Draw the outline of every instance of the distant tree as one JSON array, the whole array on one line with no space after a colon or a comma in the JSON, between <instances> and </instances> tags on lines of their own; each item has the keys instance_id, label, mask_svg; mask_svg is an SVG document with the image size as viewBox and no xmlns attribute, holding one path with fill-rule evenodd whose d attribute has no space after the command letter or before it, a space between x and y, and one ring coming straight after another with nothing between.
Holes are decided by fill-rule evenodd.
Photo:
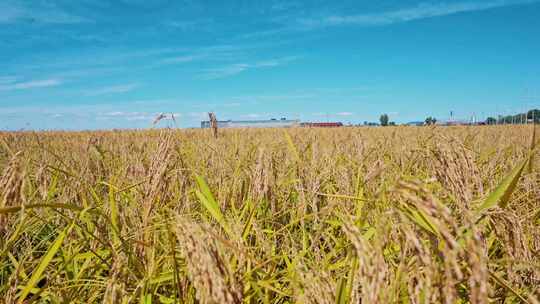
<instances>
[{"instance_id":1,"label":"distant tree","mask_svg":"<svg viewBox=\"0 0 540 304\"><path fill-rule=\"evenodd\" d=\"M536 123L540 123L540 110L538 109L532 109L527 112L527 119L530 120L534 121Z\"/></svg>"},{"instance_id":2,"label":"distant tree","mask_svg":"<svg viewBox=\"0 0 540 304\"><path fill-rule=\"evenodd\" d=\"M490 125L494 125L497 124L497 119L493 117L488 117L486 120L486 124Z\"/></svg>"},{"instance_id":3,"label":"distant tree","mask_svg":"<svg viewBox=\"0 0 540 304\"><path fill-rule=\"evenodd\" d=\"M391 121L391 123L390 121L388 125L391 126L396 126L396 123L393 121Z\"/></svg>"},{"instance_id":4,"label":"distant tree","mask_svg":"<svg viewBox=\"0 0 540 304\"><path fill-rule=\"evenodd\" d=\"M382 114L380 117L380 122L381 126L388 126L389 120L389 116L386 114Z\"/></svg>"},{"instance_id":5,"label":"distant tree","mask_svg":"<svg viewBox=\"0 0 540 304\"><path fill-rule=\"evenodd\" d=\"M527 113L521 113L517 116L519 116L519 121L520 125L522 123L526 123L527 119L526 116L527 118Z\"/></svg>"},{"instance_id":6,"label":"distant tree","mask_svg":"<svg viewBox=\"0 0 540 304\"><path fill-rule=\"evenodd\" d=\"M425 124L428 125L432 125L436 124L437 120L436 118L430 116L425 119Z\"/></svg>"}]
</instances>

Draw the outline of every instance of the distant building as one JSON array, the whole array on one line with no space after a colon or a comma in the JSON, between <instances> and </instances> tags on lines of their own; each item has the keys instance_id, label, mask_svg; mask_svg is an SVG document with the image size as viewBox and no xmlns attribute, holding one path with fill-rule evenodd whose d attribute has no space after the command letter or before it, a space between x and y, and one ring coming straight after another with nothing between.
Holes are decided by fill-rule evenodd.
<instances>
[{"instance_id":1,"label":"distant building","mask_svg":"<svg viewBox=\"0 0 540 304\"><path fill-rule=\"evenodd\" d=\"M365 121L363 122L363 126L380 126L380 124L375 122L371 122ZM360 126L362 125L357 125Z\"/></svg>"},{"instance_id":2,"label":"distant building","mask_svg":"<svg viewBox=\"0 0 540 304\"><path fill-rule=\"evenodd\" d=\"M218 128L283 128L299 126L301 121L297 120L289 120L285 118L281 118L280 120L275 119L265 120L255 120L233 121L235 120L218 121ZM201 128L210 128L210 121L201 121Z\"/></svg>"},{"instance_id":3,"label":"distant building","mask_svg":"<svg viewBox=\"0 0 540 304\"><path fill-rule=\"evenodd\" d=\"M475 123L470 122L472 121L458 120L454 120L450 121L438 121L437 120L436 125L443 126L462 126L471 125L475 125Z\"/></svg>"},{"instance_id":4,"label":"distant building","mask_svg":"<svg viewBox=\"0 0 540 304\"><path fill-rule=\"evenodd\" d=\"M412 121L407 123L404 125L411 126L421 126L425 125L425 122L421 121Z\"/></svg>"},{"instance_id":5,"label":"distant building","mask_svg":"<svg viewBox=\"0 0 540 304\"><path fill-rule=\"evenodd\" d=\"M343 123L339 122L314 122L316 123L310 122L307 122L299 124L303 127L323 127L327 128L338 127L342 127L343 125Z\"/></svg>"}]
</instances>

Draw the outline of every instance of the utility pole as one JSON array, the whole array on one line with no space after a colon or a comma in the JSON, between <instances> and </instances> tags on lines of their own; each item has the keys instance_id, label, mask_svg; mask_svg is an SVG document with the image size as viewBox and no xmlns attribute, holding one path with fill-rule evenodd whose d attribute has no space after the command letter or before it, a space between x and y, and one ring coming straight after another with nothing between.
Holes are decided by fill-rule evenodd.
<instances>
[{"instance_id":1,"label":"utility pole","mask_svg":"<svg viewBox=\"0 0 540 304\"><path fill-rule=\"evenodd\" d=\"M218 122L216 116L213 112L209 112L208 114L209 118L210 126L213 132L214 139L218 137Z\"/></svg>"}]
</instances>

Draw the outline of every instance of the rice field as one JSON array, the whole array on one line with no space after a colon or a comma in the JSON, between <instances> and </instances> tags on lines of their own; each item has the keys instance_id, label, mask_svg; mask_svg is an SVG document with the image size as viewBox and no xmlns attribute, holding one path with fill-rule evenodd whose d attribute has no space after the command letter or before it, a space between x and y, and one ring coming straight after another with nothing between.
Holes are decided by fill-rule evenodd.
<instances>
[{"instance_id":1,"label":"rice field","mask_svg":"<svg viewBox=\"0 0 540 304\"><path fill-rule=\"evenodd\" d=\"M246 129L220 130L216 139L210 130L171 130L68 132L0 132L0 297L4 303L510 303L540 303L540 158L532 125L521 126L340 128Z\"/></svg>"}]
</instances>

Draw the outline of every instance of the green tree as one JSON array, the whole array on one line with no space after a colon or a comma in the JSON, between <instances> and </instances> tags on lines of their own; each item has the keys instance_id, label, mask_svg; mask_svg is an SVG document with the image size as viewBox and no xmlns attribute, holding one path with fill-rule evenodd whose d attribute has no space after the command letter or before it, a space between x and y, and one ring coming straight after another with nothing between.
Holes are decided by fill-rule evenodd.
<instances>
[{"instance_id":1,"label":"green tree","mask_svg":"<svg viewBox=\"0 0 540 304\"><path fill-rule=\"evenodd\" d=\"M488 117L486 120L486 124L490 125L494 125L497 124L497 119L493 117Z\"/></svg>"},{"instance_id":2,"label":"green tree","mask_svg":"<svg viewBox=\"0 0 540 304\"><path fill-rule=\"evenodd\" d=\"M540 123L540 110L538 109L532 109L527 112L527 119L530 120L534 121L536 123Z\"/></svg>"},{"instance_id":3,"label":"green tree","mask_svg":"<svg viewBox=\"0 0 540 304\"><path fill-rule=\"evenodd\" d=\"M389 120L389 116L387 114L383 114L381 115L379 121L380 119L381 126L388 126Z\"/></svg>"},{"instance_id":4,"label":"green tree","mask_svg":"<svg viewBox=\"0 0 540 304\"><path fill-rule=\"evenodd\" d=\"M437 121L437 119L433 117L430 116L425 119L425 124L428 125L434 125Z\"/></svg>"}]
</instances>

